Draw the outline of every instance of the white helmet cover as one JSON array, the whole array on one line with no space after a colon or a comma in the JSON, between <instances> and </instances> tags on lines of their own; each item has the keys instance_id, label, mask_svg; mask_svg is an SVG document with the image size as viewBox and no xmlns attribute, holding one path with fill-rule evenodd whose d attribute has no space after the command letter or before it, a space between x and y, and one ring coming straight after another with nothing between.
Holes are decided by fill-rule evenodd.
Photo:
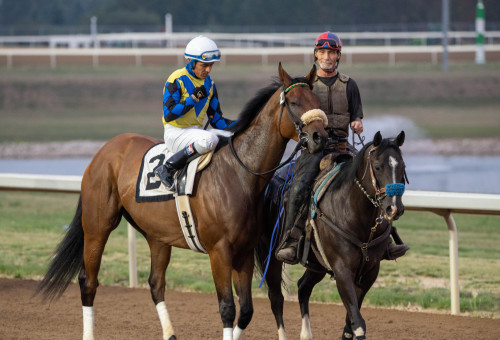
<instances>
[{"instance_id":1,"label":"white helmet cover","mask_svg":"<svg viewBox=\"0 0 500 340\"><path fill-rule=\"evenodd\" d=\"M187 45L185 51L184 55L186 59L190 59L199 61L207 63L211 62L220 61L221 53L214 41L204 36L198 36L190 41Z\"/></svg>"}]
</instances>

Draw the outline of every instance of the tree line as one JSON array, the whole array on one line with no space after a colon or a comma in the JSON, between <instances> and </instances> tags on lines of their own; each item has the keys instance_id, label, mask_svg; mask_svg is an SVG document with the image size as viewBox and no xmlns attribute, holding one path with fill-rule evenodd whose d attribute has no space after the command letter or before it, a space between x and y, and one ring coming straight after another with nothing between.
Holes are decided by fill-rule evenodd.
<instances>
[{"instance_id":1,"label":"tree line","mask_svg":"<svg viewBox=\"0 0 500 340\"><path fill-rule=\"evenodd\" d=\"M427 23L439 24L441 20L441 1L417 0L380 0L376 1L356 0L255 0L243 1L225 0L209 1L135 0L0 0L0 25L5 27L28 25L52 25L57 26L88 25L92 16L98 17L99 25L163 25L165 13L172 13L174 20L174 26L210 27L231 26L285 26L291 31L297 31L296 27L308 28L327 27L335 30L335 27L379 25L387 24L400 26ZM467 23L474 27L476 0L449 0L451 25L459 23ZM500 23L500 0L484 0L487 23Z\"/></svg>"}]
</instances>

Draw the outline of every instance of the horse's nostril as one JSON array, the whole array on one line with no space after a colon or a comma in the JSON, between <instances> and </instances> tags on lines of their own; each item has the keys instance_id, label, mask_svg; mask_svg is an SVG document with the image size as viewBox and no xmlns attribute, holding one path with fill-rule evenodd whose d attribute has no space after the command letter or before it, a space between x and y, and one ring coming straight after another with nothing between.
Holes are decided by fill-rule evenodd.
<instances>
[{"instance_id":1,"label":"horse's nostril","mask_svg":"<svg viewBox=\"0 0 500 340\"><path fill-rule=\"evenodd\" d=\"M386 208L386 211L387 215L393 217L397 215L397 207L395 205L391 205Z\"/></svg>"}]
</instances>

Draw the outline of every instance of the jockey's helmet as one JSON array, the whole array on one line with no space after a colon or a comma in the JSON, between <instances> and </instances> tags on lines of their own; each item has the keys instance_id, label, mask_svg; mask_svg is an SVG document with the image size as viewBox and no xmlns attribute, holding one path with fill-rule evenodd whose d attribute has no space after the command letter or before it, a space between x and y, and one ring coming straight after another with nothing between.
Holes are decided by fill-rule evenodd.
<instances>
[{"instance_id":1,"label":"jockey's helmet","mask_svg":"<svg viewBox=\"0 0 500 340\"><path fill-rule=\"evenodd\" d=\"M194 38L187 44L184 55L186 59L191 59L192 63L194 60L206 63L220 61L221 53L214 41L204 36L199 36Z\"/></svg>"},{"instance_id":2,"label":"jockey's helmet","mask_svg":"<svg viewBox=\"0 0 500 340\"><path fill-rule=\"evenodd\" d=\"M337 34L336 34L332 32L328 31L323 33L318 36L315 42L315 50L320 49L330 49L337 50L340 52L342 47L342 43L340 39Z\"/></svg>"}]
</instances>

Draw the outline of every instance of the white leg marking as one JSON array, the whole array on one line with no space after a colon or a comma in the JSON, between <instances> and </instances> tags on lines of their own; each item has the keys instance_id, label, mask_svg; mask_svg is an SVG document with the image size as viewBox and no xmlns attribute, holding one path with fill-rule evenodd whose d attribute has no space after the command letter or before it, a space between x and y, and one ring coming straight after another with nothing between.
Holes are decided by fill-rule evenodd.
<instances>
[{"instance_id":1,"label":"white leg marking","mask_svg":"<svg viewBox=\"0 0 500 340\"><path fill-rule=\"evenodd\" d=\"M171 336L175 334L170 320L168 311L167 310L166 303L163 301L156 305L156 307L161 324L163 332L163 338L164 340L168 340Z\"/></svg>"},{"instance_id":2,"label":"white leg marking","mask_svg":"<svg viewBox=\"0 0 500 340\"><path fill-rule=\"evenodd\" d=\"M300 340L310 340L312 339L312 335L311 331L309 315L307 314L302 317L302 326L300 336Z\"/></svg>"},{"instance_id":3,"label":"white leg marking","mask_svg":"<svg viewBox=\"0 0 500 340\"><path fill-rule=\"evenodd\" d=\"M82 306L83 316L83 340L94 340L94 314L93 307L90 307Z\"/></svg>"},{"instance_id":4,"label":"white leg marking","mask_svg":"<svg viewBox=\"0 0 500 340\"><path fill-rule=\"evenodd\" d=\"M223 328L223 340L233 340L233 329L231 328Z\"/></svg>"},{"instance_id":5,"label":"white leg marking","mask_svg":"<svg viewBox=\"0 0 500 340\"><path fill-rule=\"evenodd\" d=\"M243 330L237 326L236 326L233 331L233 340L238 340L242 339L242 337L244 330Z\"/></svg>"},{"instance_id":6,"label":"white leg marking","mask_svg":"<svg viewBox=\"0 0 500 340\"><path fill-rule=\"evenodd\" d=\"M281 325L280 328L278 330L279 340L287 340L286 333L283 327Z\"/></svg>"},{"instance_id":7,"label":"white leg marking","mask_svg":"<svg viewBox=\"0 0 500 340\"><path fill-rule=\"evenodd\" d=\"M363 329L361 328L363 327L358 327L355 331L354 329L354 333L356 337L365 335L365 333Z\"/></svg>"}]
</instances>

